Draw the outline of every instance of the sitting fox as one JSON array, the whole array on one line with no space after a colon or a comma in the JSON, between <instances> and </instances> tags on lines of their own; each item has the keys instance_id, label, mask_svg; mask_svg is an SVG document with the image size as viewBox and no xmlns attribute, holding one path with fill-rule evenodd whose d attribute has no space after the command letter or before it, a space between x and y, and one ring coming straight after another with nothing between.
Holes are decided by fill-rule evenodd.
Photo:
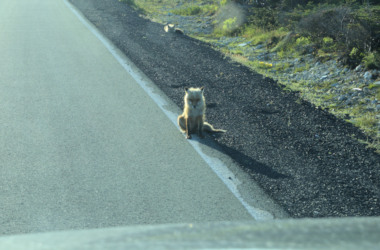
<instances>
[{"instance_id":1,"label":"sitting fox","mask_svg":"<svg viewBox=\"0 0 380 250\"><path fill-rule=\"evenodd\" d=\"M203 94L204 87L199 88L185 88L184 105L184 110L182 114L177 117L178 124L182 132L186 132L186 138L191 139L191 133L197 133L199 137L204 138L203 131L212 132L221 132L223 133L227 131L220 129L216 129L210 124L205 121L205 111L206 109L205 98Z\"/></svg>"}]
</instances>

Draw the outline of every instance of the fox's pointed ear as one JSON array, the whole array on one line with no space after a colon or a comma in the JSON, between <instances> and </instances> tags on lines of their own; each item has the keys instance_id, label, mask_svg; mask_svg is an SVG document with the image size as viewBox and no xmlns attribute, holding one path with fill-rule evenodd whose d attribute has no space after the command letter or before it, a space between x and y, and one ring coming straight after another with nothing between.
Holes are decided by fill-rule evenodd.
<instances>
[{"instance_id":1,"label":"fox's pointed ear","mask_svg":"<svg viewBox=\"0 0 380 250\"><path fill-rule=\"evenodd\" d=\"M185 92L188 92L189 88L190 87L185 87Z\"/></svg>"},{"instance_id":2,"label":"fox's pointed ear","mask_svg":"<svg viewBox=\"0 0 380 250\"><path fill-rule=\"evenodd\" d=\"M200 89L203 93L204 89L204 86L200 87Z\"/></svg>"}]
</instances>

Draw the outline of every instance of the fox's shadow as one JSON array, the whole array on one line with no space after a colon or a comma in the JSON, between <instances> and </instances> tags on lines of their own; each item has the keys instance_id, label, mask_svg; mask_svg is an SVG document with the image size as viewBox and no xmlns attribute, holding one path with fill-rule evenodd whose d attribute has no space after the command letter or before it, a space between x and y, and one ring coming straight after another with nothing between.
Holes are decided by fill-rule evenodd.
<instances>
[{"instance_id":1,"label":"fox's shadow","mask_svg":"<svg viewBox=\"0 0 380 250\"><path fill-rule=\"evenodd\" d=\"M200 143L219 151L220 152L229 156L244 169L245 169L252 173L265 176L272 179L276 179L289 178L290 176L277 172L271 168L271 167L257 161L241 152L237 150L222 144L218 143L213 139L207 138L208 137L212 137L216 138L223 135L221 134L213 134L212 136L208 136L207 135L205 139L201 139L195 135L192 140L196 140Z\"/></svg>"}]
</instances>

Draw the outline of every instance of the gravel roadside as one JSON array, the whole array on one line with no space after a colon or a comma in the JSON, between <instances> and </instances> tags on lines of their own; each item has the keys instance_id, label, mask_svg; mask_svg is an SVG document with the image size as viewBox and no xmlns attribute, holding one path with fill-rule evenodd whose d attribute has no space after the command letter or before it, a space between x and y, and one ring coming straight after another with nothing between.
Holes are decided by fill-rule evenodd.
<instances>
[{"instance_id":1,"label":"gravel roadside","mask_svg":"<svg viewBox=\"0 0 380 250\"><path fill-rule=\"evenodd\" d=\"M266 192L293 217L368 216L380 216L380 156L357 141L366 139L355 127L301 100L297 93L283 91L276 82L230 60L206 44L183 35L165 33L163 26L140 17L138 13L125 4L116 0L70 0L91 22L121 50L159 87L179 106L183 106L184 86L205 86L205 94L208 107L207 115L208 121L216 127L229 131L224 135L209 138L205 140L215 140L225 152L241 165Z\"/></svg>"}]
</instances>

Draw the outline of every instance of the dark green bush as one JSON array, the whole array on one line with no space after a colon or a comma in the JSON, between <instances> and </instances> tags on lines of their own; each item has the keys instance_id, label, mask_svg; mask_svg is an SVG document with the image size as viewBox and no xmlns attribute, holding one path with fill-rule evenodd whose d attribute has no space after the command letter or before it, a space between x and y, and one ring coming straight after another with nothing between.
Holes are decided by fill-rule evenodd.
<instances>
[{"instance_id":1,"label":"dark green bush","mask_svg":"<svg viewBox=\"0 0 380 250\"><path fill-rule=\"evenodd\" d=\"M365 65L367 69L380 69L380 53L378 52L368 53L363 59L364 65Z\"/></svg>"},{"instance_id":2,"label":"dark green bush","mask_svg":"<svg viewBox=\"0 0 380 250\"><path fill-rule=\"evenodd\" d=\"M250 24L254 24L255 26L260 28L264 30L272 30L278 27L279 27L278 18L278 12L276 9L266 8L254 8L251 12L249 17L248 19L248 23Z\"/></svg>"},{"instance_id":3,"label":"dark green bush","mask_svg":"<svg viewBox=\"0 0 380 250\"><path fill-rule=\"evenodd\" d=\"M194 5L181 9L175 10L171 13L178 15L189 16L196 15L202 12L202 10L199 6Z\"/></svg>"}]
</instances>

